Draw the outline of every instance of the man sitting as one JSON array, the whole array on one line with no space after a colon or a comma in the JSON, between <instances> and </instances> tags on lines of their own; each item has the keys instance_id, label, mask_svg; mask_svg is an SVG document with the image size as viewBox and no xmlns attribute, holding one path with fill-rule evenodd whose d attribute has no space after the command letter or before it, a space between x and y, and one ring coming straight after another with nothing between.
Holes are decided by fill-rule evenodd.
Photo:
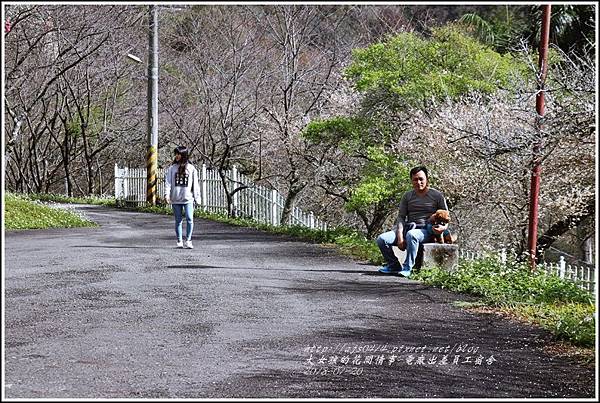
<instances>
[{"instance_id":1,"label":"man sitting","mask_svg":"<svg viewBox=\"0 0 600 403\"><path fill-rule=\"evenodd\" d=\"M419 245L427 239L429 235L426 227L429 217L439 209L448 210L446 201L442 192L429 187L427 168L422 166L411 169L410 174L413 190L406 192L401 199L398 216L394 229L379 235L376 241L386 262L384 266L380 268L379 272L388 274L393 273L399 273L405 277L409 277L415 262ZM406 259L401 266L392 249L395 244L401 250L406 250ZM434 232L440 234L447 230L448 224L434 227Z\"/></svg>"}]
</instances>

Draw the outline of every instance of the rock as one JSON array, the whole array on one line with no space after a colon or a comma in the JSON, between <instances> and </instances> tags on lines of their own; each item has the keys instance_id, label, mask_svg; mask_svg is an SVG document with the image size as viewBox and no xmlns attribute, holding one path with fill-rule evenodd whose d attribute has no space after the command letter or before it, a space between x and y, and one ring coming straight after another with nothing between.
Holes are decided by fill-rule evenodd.
<instances>
[{"instance_id":1,"label":"rock","mask_svg":"<svg viewBox=\"0 0 600 403\"><path fill-rule=\"evenodd\" d=\"M451 271L455 270L458 266L458 244L423 243L422 245L423 249L422 261L421 268L438 267Z\"/></svg>"}]
</instances>

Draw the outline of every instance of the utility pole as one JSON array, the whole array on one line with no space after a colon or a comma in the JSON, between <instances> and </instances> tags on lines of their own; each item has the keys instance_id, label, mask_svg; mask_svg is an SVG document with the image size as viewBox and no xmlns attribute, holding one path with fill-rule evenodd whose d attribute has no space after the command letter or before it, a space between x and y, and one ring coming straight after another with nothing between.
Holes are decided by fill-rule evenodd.
<instances>
[{"instance_id":1,"label":"utility pole","mask_svg":"<svg viewBox=\"0 0 600 403\"><path fill-rule=\"evenodd\" d=\"M158 19L156 6L150 4L149 9L149 31L148 36L149 40L148 53L148 87L147 96L148 106L147 117L148 145L146 157L147 181L147 195L146 202L151 205L156 205L157 164L158 150Z\"/></svg>"},{"instance_id":2,"label":"utility pole","mask_svg":"<svg viewBox=\"0 0 600 403\"><path fill-rule=\"evenodd\" d=\"M542 138L542 131L543 119L545 112L545 100L544 96L545 88L545 82L547 70L547 61L550 23L551 9L551 5L542 5L542 25L539 49L539 64L538 91L536 95L536 107L537 115L536 119L537 133L537 137L534 142L533 149L533 164L531 178L529 217L528 248L530 257L531 271L535 270L537 261L537 238L538 216L538 204L540 187Z\"/></svg>"}]
</instances>

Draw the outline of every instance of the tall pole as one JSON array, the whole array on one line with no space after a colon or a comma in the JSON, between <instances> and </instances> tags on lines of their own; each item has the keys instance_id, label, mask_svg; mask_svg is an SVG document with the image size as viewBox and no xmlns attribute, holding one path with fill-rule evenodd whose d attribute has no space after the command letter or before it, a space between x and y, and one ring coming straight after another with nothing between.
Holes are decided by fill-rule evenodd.
<instances>
[{"instance_id":1,"label":"tall pole","mask_svg":"<svg viewBox=\"0 0 600 403\"><path fill-rule=\"evenodd\" d=\"M538 89L536 97L536 104L537 118L536 116L537 135L533 147L533 164L531 178L529 215L528 247L530 258L531 271L535 270L537 258L537 238L538 216L538 203L540 187L541 163L542 139L542 129L543 119L545 112L545 105L544 90L547 70L547 61L550 23L551 9L551 5L542 5L543 12L542 17L542 25L539 49L539 66Z\"/></svg>"},{"instance_id":2,"label":"tall pole","mask_svg":"<svg viewBox=\"0 0 600 403\"><path fill-rule=\"evenodd\" d=\"M146 157L147 179L147 195L146 202L151 205L156 205L157 163L158 137L158 25L157 8L153 5L149 5L149 44L148 49L149 53L148 62L148 89L147 93L148 103L147 119L148 141L148 145Z\"/></svg>"}]
</instances>

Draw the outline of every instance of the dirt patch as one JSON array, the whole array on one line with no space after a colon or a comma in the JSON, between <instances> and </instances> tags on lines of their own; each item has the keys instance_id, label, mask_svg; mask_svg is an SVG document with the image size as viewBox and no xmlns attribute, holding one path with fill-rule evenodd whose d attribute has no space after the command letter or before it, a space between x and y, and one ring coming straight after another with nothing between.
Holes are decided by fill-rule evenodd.
<instances>
[{"instance_id":1,"label":"dirt patch","mask_svg":"<svg viewBox=\"0 0 600 403\"><path fill-rule=\"evenodd\" d=\"M553 356L572 359L580 364L593 368L595 360L595 348L582 347L574 345L568 342L560 341L550 341L543 347L543 351ZM481 314L498 316L511 321L520 323L524 323L541 329L542 327L531 321L517 314L509 309L483 306L467 307L465 309L470 312Z\"/></svg>"}]
</instances>

